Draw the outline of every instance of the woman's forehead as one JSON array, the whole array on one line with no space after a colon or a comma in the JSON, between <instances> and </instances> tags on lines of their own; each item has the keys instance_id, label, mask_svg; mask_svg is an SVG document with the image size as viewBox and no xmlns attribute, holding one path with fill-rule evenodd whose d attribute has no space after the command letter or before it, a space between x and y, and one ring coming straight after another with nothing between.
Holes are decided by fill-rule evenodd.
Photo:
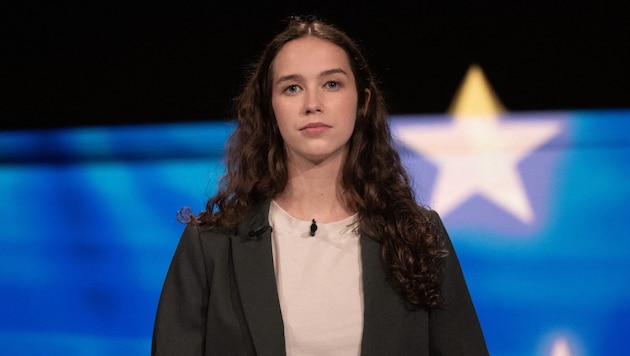
<instances>
[{"instance_id":1,"label":"woman's forehead","mask_svg":"<svg viewBox=\"0 0 630 356\"><path fill-rule=\"evenodd\" d=\"M279 51L271 64L271 69L275 78L282 76L299 74L304 75L317 75L325 71L337 68L341 69L349 75L351 74L349 58L345 50L339 46L329 41L312 36L307 36L287 42Z\"/></svg>"}]
</instances>

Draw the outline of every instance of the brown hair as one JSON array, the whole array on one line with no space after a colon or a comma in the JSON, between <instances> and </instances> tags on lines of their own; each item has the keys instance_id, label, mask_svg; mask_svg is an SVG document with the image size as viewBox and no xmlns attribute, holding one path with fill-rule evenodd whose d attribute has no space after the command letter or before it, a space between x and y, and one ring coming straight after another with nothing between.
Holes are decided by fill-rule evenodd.
<instances>
[{"instance_id":1,"label":"brown hair","mask_svg":"<svg viewBox=\"0 0 630 356\"><path fill-rule=\"evenodd\" d=\"M358 96L357 121L349 142L348 153L342 172L342 183L348 205L358 212L358 233L381 242L381 258L391 284L412 307L438 307L442 300L440 288L440 265L447 252L428 211L417 204L407 173L394 146L387 120L387 108L374 76L357 44L338 28L314 18L291 17L285 29L274 37L252 68L245 86L233 103L238 126L228 140L226 148L226 172L221 181L217 194L208 200L205 211L197 216L187 216L194 223L215 226L236 226L254 204L271 199L284 190L288 177L284 143L277 126L271 103L271 69L273 60L282 47L289 41L307 36L315 36L337 45L347 53L355 79ZM366 87L371 95L366 107Z\"/></svg>"}]
</instances>

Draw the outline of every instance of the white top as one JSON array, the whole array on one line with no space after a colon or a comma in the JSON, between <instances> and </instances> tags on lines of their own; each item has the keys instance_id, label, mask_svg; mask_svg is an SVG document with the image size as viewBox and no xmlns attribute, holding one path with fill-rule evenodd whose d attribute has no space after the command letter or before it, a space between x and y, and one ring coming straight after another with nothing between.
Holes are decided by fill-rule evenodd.
<instances>
[{"instance_id":1,"label":"white top","mask_svg":"<svg viewBox=\"0 0 630 356\"><path fill-rule=\"evenodd\" d=\"M363 323L363 288L359 237L352 225L356 220L356 214L340 221L324 224L319 224L315 236L310 236L311 221L300 220L293 217L273 201L270 206L269 221L272 228L272 242L275 272L283 321L287 356L318 355L359 355L362 337Z\"/></svg>"}]
</instances>

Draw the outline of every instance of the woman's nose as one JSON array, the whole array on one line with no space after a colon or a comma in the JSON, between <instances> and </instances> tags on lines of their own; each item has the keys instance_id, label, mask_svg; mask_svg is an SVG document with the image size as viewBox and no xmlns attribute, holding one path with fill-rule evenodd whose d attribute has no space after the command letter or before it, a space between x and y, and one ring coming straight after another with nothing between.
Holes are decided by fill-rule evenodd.
<instances>
[{"instance_id":1,"label":"woman's nose","mask_svg":"<svg viewBox=\"0 0 630 356\"><path fill-rule=\"evenodd\" d=\"M316 91L310 91L305 94L304 111L305 114L321 113L323 109L322 101L319 95Z\"/></svg>"}]
</instances>

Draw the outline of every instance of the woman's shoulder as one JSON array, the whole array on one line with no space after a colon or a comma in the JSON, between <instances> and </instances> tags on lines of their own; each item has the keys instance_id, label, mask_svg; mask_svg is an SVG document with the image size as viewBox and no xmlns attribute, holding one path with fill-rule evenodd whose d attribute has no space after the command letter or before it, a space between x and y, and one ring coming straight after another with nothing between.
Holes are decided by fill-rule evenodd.
<instances>
[{"instance_id":1,"label":"woman's shoulder","mask_svg":"<svg viewBox=\"0 0 630 356\"><path fill-rule=\"evenodd\" d=\"M225 227L213 226L206 224L202 224L188 223L184 228L182 235L182 240L195 240L195 242L203 246L214 245L219 245L228 243L232 235L234 235L234 229Z\"/></svg>"},{"instance_id":2,"label":"woman's shoulder","mask_svg":"<svg viewBox=\"0 0 630 356\"><path fill-rule=\"evenodd\" d=\"M438 212L432 209L430 206L418 204L418 206L422 215L428 220L434 222L439 222L441 225L441 218Z\"/></svg>"},{"instance_id":3,"label":"woman's shoulder","mask_svg":"<svg viewBox=\"0 0 630 356\"><path fill-rule=\"evenodd\" d=\"M252 236L252 232L268 225L267 217L269 208L269 203L265 202L255 206L249 210L245 217L235 226L212 225L202 220L189 221L185 224L182 239L195 240L204 245L217 245L228 243L233 237L247 238Z\"/></svg>"}]
</instances>

